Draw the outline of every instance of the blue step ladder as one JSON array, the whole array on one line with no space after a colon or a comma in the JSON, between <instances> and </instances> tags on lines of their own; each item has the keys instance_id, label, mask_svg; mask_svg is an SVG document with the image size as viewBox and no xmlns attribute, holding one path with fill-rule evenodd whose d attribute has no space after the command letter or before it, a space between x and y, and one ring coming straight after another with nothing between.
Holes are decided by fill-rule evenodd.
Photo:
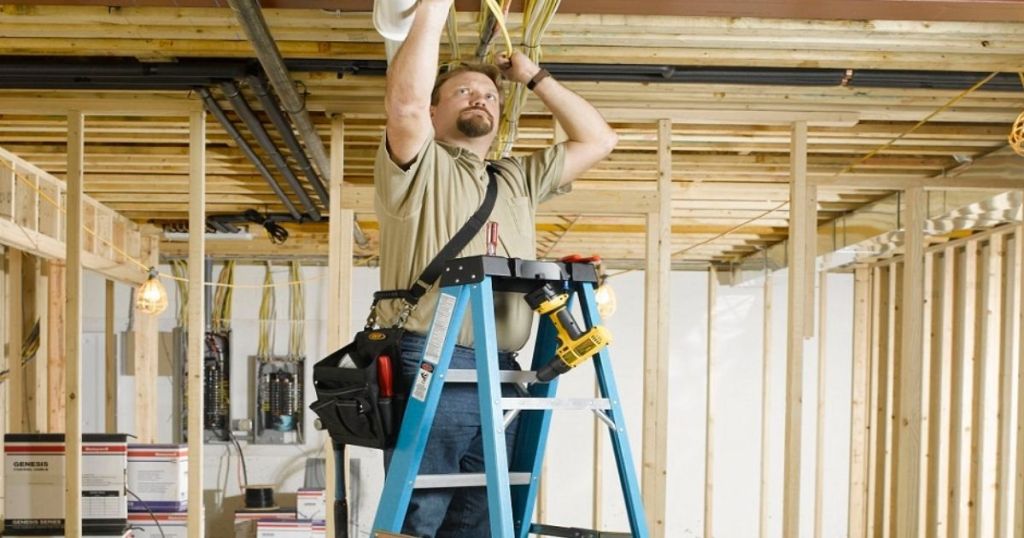
<instances>
[{"instance_id":1,"label":"blue step ladder","mask_svg":"<svg viewBox=\"0 0 1024 538\"><path fill-rule=\"evenodd\" d=\"M486 486L492 538L525 538L532 533L547 536L609 537L618 536L648 537L647 525L623 415L607 347L592 358L600 390L600 399L555 399L558 377L548 383L535 383L537 370L553 358L557 346L555 328L547 316L542 316L534 351L532 371L499 371L493 301L494 291L529 292L547 283L580 296L585 331L601 323L593 291L597 278L593 265L586 263L543 262L490 256L478 256L451 260L442 272L440 296L408 402L374 522L375 531L400 532L414 488ZM593 410L608 428L631 529L630 534L589 531L530 523L537 494L544 452L553 409ZM486 474L418 475L418 471L445 382L478 382ZM472 307L477 370L447 370L469 303ZM511 464L506 454L505 429L518 413L522 413ZM529 383L528 398L502 398L501 382Z\"/></svg>"}]
</instances>

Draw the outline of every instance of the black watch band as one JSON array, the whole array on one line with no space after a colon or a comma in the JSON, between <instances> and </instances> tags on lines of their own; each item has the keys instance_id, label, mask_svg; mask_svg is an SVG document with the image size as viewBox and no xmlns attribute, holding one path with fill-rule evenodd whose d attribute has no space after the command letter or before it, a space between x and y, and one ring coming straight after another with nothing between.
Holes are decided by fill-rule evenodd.
<instances>
[{"instance_id":1,"label":"black watch band","mask_svg":"<svg viewBox=\"0 0 1024 538\"><path fill-rule=\"evenodd\" d=\"M540 70L530 79L526 85L527 89L532 91L536 86L539 82L548 77L552 75L544 68L540 68Z\"/></svg>"}]
</instances>

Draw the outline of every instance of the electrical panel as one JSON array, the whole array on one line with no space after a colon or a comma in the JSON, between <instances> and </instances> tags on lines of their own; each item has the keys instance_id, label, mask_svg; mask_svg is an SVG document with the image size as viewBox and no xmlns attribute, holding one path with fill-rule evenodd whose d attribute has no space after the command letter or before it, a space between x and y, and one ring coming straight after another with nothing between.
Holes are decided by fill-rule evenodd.
<instances>
[{"instance_id":1,"label":"electrical panel","mask_svg":"<svg viewBox=\"0 0 1024 538\"><path fill-rule=\"evenodd\" d=\"M203 376L203 436L204 442L228 441L231 427L230 418L230 331L216 332L207 331L204 337ZM181 440L187 442L188 405L187 346L183 346L185 352L181 358L181 374L179 381L180 392Z\"/></svg>"},{"instance_id":2,"label":"electrical panel","mask_svg":"<svg viewBox=\"0 0 1024 538\"><path fill-rule=\"evenodd\" d=\"M268 358L254 357L252 363L254 375L250 400L253 404L253 444L303 444L304 359L278 357Z\"/></svg>"}]
</instances>

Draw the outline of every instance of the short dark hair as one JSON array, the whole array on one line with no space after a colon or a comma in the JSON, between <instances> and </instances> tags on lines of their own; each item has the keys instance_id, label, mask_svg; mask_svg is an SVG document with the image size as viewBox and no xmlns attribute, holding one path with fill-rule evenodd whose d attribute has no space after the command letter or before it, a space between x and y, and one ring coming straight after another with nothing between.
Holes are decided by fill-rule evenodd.
<instances>
[{"instance_id":1,"label":"short dark hair","mask_svg":"<svg viewBox=\"0 0 1024 538\"><path fill-rule=\"evenodd\" d=\"M500 89L502 77L499 68L493 64L473 63L460 63L451 67L437 77L431 95L431 105L436 106L439 101L439 91L442 85L450 79L460 74L467 72L473 72L480 73L488 77L495 85L499 90L499 105L501 97Z\"/></svg>"}]
</instances>

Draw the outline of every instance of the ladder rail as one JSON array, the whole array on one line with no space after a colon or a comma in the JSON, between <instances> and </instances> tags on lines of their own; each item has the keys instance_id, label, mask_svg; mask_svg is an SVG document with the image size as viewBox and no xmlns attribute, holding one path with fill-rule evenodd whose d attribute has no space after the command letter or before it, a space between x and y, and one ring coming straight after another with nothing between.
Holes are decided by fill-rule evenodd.
<instances>
[{"instance_id":1,"label":"ladder rail","mask_svg":"<svg viewBox=\"0 0 1024 538\"><path fill-rule=\"evenodd\" d=\"M428 340L421 355L418 366L417 383L425 362L435 362L427 381L426 393L423 399L415 397L415 386L408 401L396 444L386 476L381 498L374 521L373 528L390 530L397 532L401 529L411 498L422 457L436 413L445 377L458 337L458 329L462 324L470 292L467 288L461 287L455 290L442 289L432 323ZM436 338L443 338L439 356L432 355L436 347ZM452 308L441 308L450 304Z\"/></svg>"}]
</instances>

